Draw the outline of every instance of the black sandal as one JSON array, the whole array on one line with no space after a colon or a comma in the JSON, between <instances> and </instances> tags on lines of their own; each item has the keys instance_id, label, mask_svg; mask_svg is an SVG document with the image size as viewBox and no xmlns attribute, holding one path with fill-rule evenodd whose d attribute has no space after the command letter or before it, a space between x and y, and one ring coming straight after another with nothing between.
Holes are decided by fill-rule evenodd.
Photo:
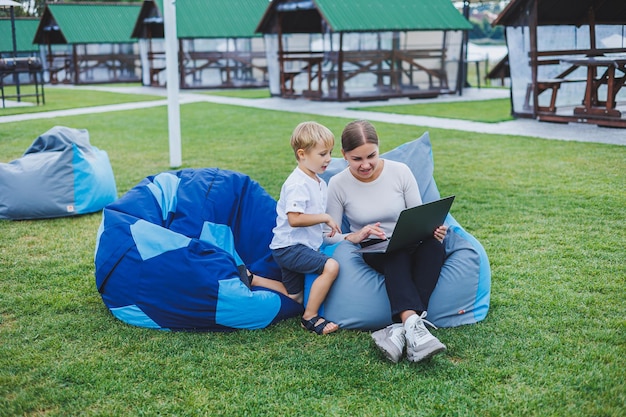
<instances>
[{"instance_id":1,"label":"black sandal","mask_svg":"<svg viewBox=\"0 0 626 417\"><path fill-rule=\"evenodd\" d=\"M324 335L323 331L327 324L333 323L318 315L308 320L301 318L302 327L309 331L314 332L319 335ZM315 325L320 319L323 320L319 324ZM327 333L328 334L332 333L335 331Z\"/></svg>"}]
</instances>

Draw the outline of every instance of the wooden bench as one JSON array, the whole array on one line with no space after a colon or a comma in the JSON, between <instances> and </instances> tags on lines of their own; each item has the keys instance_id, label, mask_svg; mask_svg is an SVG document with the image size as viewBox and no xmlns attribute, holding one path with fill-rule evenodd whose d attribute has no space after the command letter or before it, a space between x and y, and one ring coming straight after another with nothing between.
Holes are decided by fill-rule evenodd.
<instances>
[{"instance_id":1,"label":"wooden bench","mask_svg":"<svg viewBox=\"0 0 626 417\"><path fill-rule=\"evenodd\" d=\"M537 111L556 113L556 103L558 91L563 83L572 83L581 82L585 83L586 79L577 78L573 79L561 78L552 78L554 79L538 80L537 83L537 97L544 92L549 90L551 91L550 102L548 106L537 106ZM524 108L526 110L530 110L530 103L533 91L533 84L528 82Z\"/></svg>"},{"instance_id":2,"label":"wooden bench","mask_svg":"<svg viewBox=\"0 0 626 417\"><path fill-rule=\"evenodd\" d=\"M569 67L554 77L549 79L537 79L537 97L545 91L551 91L550 104L547 106L538 106L536 111L552 113L556 113L556 103L558 91L563 83L587 82L585 78L566 78L580 67L577 65L570 65ZM591 54L592 50L567 50L563 51L539 51L534 58L530 52L529 54L531 61L535 60L535 64L537 68L544 66L556 66L561 64L561 57L566 55L577 54ZM528 83L524 107L525 110L530 110L531 106L531 99L533 95L533 83Z\"/></svg>"}]
</instances>

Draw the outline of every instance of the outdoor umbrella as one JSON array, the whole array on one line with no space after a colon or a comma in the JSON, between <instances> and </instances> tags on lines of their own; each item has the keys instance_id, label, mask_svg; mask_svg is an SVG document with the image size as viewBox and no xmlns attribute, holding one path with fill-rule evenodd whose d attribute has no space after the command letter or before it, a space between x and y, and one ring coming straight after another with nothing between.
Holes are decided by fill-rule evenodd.
<instances>
[{"instance_id":1,"label":"outdoor umbrella","mask_svg":"<svg viewBox=\"0 0 626 417\"><path fill-rule=\"evenodd\" d=\"M17 56L17 47L16 38L15 23L14 6L21 6L21 4L17 2L10 0L0 0L0 7L4 7L9 6L10 8L10 14L12 34L13 58L15 59ZM20 95L19 76L15 74L16 89L17 91L18 101L20 101Z\"/></svg>"}]
</instances>

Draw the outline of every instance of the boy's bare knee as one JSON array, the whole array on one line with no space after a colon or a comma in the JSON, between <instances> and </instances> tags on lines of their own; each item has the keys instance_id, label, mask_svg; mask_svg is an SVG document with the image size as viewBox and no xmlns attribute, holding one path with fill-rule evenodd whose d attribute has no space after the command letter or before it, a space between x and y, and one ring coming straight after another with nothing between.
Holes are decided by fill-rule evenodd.
<instances>
[{"instance_id":1,"label":"boy's bare knee","mask_svg":"<svg viewBox=\"0 0 626 417\"><path fill-rule=\"evenodd\" d=\"M338 262L334 259L333 258L329 258L326 262L324 269L324 273L325 273L331 276L336 277L338 274L339 270L339 266Z\"/></svg>"}]
</instances>

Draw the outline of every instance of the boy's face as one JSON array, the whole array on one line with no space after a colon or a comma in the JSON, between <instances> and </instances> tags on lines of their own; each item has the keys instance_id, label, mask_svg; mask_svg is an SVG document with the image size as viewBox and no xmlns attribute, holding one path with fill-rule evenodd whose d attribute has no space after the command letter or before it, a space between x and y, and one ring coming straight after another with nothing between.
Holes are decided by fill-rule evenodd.
<instances>
[{"instance_id":1,"label":"boy's face","mask_svg":"<svg viewBox=\"0 0 626 417\"><path fill-rule=\"evenodd\" d=\"M324 144L318 144L314 147L306 152L300 148L298 151L298 165L304 172L313 177L317 174L320 174L324 173L331 161L331 155L332 149L327 148Z\"/></svg>"}]
</instances>

